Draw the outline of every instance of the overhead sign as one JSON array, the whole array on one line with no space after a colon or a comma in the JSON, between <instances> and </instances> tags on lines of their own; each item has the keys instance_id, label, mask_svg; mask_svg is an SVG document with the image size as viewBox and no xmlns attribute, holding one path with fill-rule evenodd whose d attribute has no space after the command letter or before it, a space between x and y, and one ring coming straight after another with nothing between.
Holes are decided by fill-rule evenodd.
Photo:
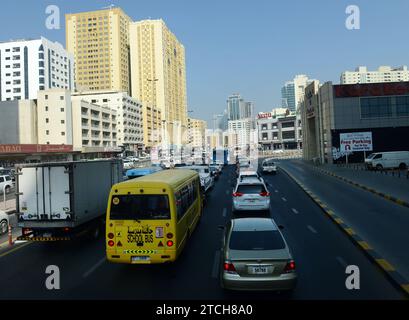
<instances>
[{"instance_id":1,"label":"overhead sign","mask_svg":"<svg viewBox=\"0 0 409 320\"><path fill-rule=\"evenodd\" d=\"M351 133L340 133L340 152L350 152L369 151L373 151L372 132L355 132Z\"/></svg>"}]
</instances>

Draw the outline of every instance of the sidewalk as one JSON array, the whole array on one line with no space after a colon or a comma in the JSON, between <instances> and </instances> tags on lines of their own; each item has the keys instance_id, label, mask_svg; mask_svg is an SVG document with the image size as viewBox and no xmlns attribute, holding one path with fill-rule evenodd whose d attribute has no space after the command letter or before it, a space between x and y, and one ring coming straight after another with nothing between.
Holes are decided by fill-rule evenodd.
<instances>
[{"instance_id":1,"label":"sidewalk","mask_svg":"<svg viewBox=\"0 0 409 320\"><path fill-rule=\"evenodd\" d=\"M0 198L0 210L7 212L5 213L10 213L16 210L16 199L6 200L6 202L4 203L2 198Z\"/></svg>"},{"instance_id":2,"label":"sidewalk","mask_svg":"<svg viewBox=\"0 0 409 320\"><path fill-rule=\"evenodd\" d=\"M401 205L409 207L409 178L402 171L399 176L397 171L392 176L392 172L383 173L374 171L367 171L358 166L354 167L346 167L328 164L316 165L306 161L302 161L305 163L316 169L361 188L376 194Z\"/></svg>"}]
</instances>

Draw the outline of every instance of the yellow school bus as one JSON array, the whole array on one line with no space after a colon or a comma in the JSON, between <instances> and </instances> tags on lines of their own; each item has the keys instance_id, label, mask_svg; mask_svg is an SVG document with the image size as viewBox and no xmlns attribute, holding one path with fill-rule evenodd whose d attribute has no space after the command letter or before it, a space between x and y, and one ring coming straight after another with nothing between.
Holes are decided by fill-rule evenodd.
<instances>
[{"instance_id":1,"label":"yellow school bus","mask_svg":"<svg viewBox=\"0 0 409 320\"><path fill-rule=\"evenodd\" d=\"M202 201L199 176L195 171L187 170L166 170L160 172L114 185L109 196L106 220L106 252L108 261L116 263L137 264L150 264L172 262L178 258L199 221L202 214Z\"/></svg>"}]
</instances>

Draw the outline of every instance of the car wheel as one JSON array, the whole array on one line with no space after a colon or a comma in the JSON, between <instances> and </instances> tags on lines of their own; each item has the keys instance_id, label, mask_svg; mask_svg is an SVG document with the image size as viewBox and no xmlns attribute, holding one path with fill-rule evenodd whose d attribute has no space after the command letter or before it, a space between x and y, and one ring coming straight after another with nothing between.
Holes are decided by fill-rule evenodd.
<instances>
[{"instance_id":1,"label":"car wheel","mask_svg":"<svg viewBox=\"0 0 409 320\"><path fill-rule=\"evenodd\" d=\"M377 170L382 170L383 168L384 167L380 164L376 165L376 167Z\"/></svg>"},{"instance_id":2,"label":"car wheel","mask_svg":"<svg viewBox=\"0 0 409 320\"><path fill-rule=\"evenodd\" d=\"M8 194L9 194L11 189L10 186L7 186L5 189L5 193Z\"/></svg>"},{"instance_id":3,"label":"car wheel","mask_svg":"<svg viewBox=\"0 0 409 320\"><path fill-rule=\"evenodd\" d=\"M405 170L407 167L408 166L404 163L402 163L399 165L399 169L401 170Z\"/></svg>"},{"instance_id":4,"label":"car wheel","mask_svg":"<svg viewBox=\"0 0 409 320\"><path fill-rule=\"evenodd\" d=\"M8 230L8 224L7 220L2 220L0 223L0 234L6 234Z\"/></svg>"}]
</instances>

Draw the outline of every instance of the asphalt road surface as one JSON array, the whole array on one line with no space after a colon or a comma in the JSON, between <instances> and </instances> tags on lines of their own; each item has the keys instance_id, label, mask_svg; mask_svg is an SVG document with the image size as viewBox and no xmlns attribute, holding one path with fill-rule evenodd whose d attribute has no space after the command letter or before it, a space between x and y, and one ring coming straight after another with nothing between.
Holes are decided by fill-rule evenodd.
<instances>
[{"instance_id":1,"label":"asphalt road surface","mask_svg":"<svg viewBox=\"0 0 409 320\"><path fill-rule=\"evenodd\" d=\"M276 293L227 292L220 288L218 279L219 255L222 234L217 225L224 225L231 217L231 196L234 179L233 167L227 167L211 192L202 220L178 261L170 265L124 265L108 263L105 259L105 238L98 241L83 240L67 243L42 243L24 244L6 253L0 253L0 299L115 299L158 300L177 299L235 299L276 300L290 298ZM265 176L266 180L271 183L271 215L277 222L285 227L283 233L291 249L296 262L298 275L298 285L290 299L404 299L403 294L390 283L379 269L360 251L295 183L282 171L275 176ZM46 268L51 265L59 266L61 277L61 290L47 290L45 284L47 276ZM360 270L360 290L348 290L345 285L347 265L357 265Z\"/></svg>"}]
</instances>

